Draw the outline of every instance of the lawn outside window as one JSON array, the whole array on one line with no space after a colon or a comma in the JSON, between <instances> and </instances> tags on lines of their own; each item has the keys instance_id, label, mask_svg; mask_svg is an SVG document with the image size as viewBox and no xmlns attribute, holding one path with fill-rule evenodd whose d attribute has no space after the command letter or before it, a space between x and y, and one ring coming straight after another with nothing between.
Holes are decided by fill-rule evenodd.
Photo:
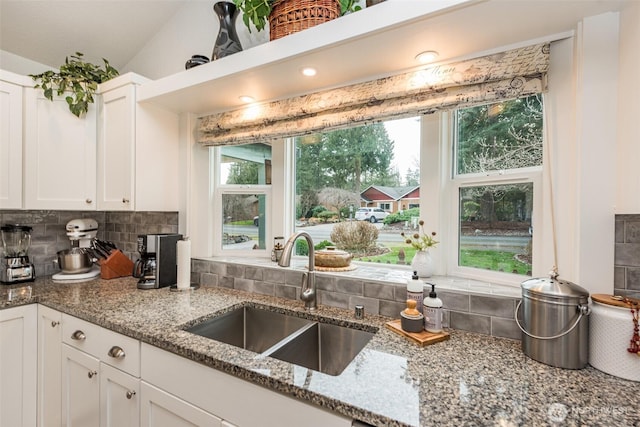
<instances>
[{"instance_id":1,"label":"lawn outside window","mask_svg":"<svg viewBox=\"0 0 640 427\"><path fill-rule=\"evenodd\" d=\"M533 247L537 230L534 226L534 218L541 215L541 194L543 131L542 95L535 95L530 97L461 109L452 113L453 121L451 190L452 216L456 221L454 235L457 242L455 254L449 261L449 273L457 275L479 277L491 280L503 276L507 280L520 281L533 273Z\"/></svg>"}]
</instances>

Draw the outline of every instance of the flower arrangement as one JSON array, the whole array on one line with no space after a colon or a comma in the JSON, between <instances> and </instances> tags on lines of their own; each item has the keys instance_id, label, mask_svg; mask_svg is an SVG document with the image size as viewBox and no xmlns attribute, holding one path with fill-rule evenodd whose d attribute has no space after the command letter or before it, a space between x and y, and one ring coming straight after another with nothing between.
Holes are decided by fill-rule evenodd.
<instances>
[{"instance_id":1,"label":"flower arrangement","mask_svg":"<svg viewBox=\"0 0 640 427\"><path fill-rule=\"evenodd\" d=\"M420 219L419 224L421 232L419 233L415 233L411 236L407 236L403 231L400 235L405 238L405 243L410 245L416 249L421 251L425 251L432 247L435 247L439 242L435 240L436 233L435 231L428 234L424 232L424 221Z\"/></svg>"}]
</instances>

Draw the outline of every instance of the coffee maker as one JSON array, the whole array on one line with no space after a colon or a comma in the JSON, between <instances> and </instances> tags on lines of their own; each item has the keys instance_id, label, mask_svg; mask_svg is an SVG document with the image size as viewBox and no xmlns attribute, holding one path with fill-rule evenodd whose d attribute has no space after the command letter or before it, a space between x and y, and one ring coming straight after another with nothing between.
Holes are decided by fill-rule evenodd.
<instances>
[{"instance_id":1,"label":"coffee maker","mask_svg":"<svg viewBox=\"0 0 640 427\"><path fill-rule=\"evenodd\" d=\"M134 263L133 276L139 279L137 286L138 289L152 289L175 285L177 281L177 242L184 237L180 234L170 234L150 234L138 235L137 242L137 249L141 257Z\"/></svg>"},{"instance_id":2,"label":"coffee maker","mask_svg":"<svg viewBox=\"0 0 640 427\"><path fill-rule=\"evenodd\" d=\"M2 263L0 269L0 283L9 284L32 281L35 279L35 267L30 261L28 255L31 239L31 235L32 227L19 225L5 224L0 228L2 241L3 254Z\"/></svg>"}]
</instances>

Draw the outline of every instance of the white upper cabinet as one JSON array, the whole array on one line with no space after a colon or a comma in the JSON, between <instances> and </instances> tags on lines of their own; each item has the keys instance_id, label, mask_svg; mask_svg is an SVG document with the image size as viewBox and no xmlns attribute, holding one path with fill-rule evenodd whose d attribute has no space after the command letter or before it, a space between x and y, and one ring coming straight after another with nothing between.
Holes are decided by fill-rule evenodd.
<instances>
[{"instance_id":1,"label":"white upper cabinet","mask_svg":"<svg viewBox=\"0 0 640 427\"><path fill-rule=\"evenodd\" d=\"M140 211L174 211L178 209L179 116L153 105L139 106L136 101L138 87L149 80L129 72L99 86L95 101L85 116L78 118L70 112L64 97L54 96L53 101L45 99L42 90L33 88L34 82L29 78L0 70L0 209L16 209Z\"/></svg>"},{"instance_id":2,"label":"white upper cabinet","mask_svg":"<svg viewBox=\"0 0 640 427\"><path fill-rule=\"evenodd\" d=\"M99 134L98 142L97 186L98 210L134 210L135 183L134 179L135 161L135 96L136 88L133 83L103 92L98 129Z\"/></svg>"},{"instance_id":3,"label":"white upper cabinet","mask_svg":"<svg viewBox=\"0 0 640 427\"><path fill-rule=\"evenodd\" d=\"M45 98L41 89L25 89L25 156L24 187L25 193L24 208L31 209L96 210L96 105L90 105L87 115L79 119L69 111L67 103L63 97L54 97L53 102Z\"/></svg>"},{"instance_id":4,"label":"white upper cabinet","mask_svg":"<svg viewBox=\"0 0 640 427\"><path fill-rule=\"evenodd\" d=\"M177 170L178 166L178 119L177 115L152 106L141 107L135 102L139 86L149 80L133 73L126 73L99 86L102 97L99 110L98 131L97 182L98 210L150 211L177 210L178 202Z\"/></svg>"},{"instance_id":5,"label":"white upper cabinet","mask_svg":"<svg viewBox=\"0 0 640 427\"><path fill-rule=\"evenodd\" d=\"M22 177L23 143L23 87L31 84L29 78L0 70L0 209L17 209L22 207L22 187L23 181Z\"/></svg>"}]
</instances>

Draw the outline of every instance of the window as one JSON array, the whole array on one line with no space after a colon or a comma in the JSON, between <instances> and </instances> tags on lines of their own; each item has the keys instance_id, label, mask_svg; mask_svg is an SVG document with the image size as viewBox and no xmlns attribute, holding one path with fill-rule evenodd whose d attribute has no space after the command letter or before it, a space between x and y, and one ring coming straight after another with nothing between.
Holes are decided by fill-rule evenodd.
<instances>
[{"instance_id":1,"label":"window","mask_svg":"<svg viewBox=\"0 0 640 427\"><path fill-rule=\"evenodd\" d=\"M483 278L488 274L494 279L500 274L531 275L534 238L533 218L540 215L539 196L542 165L542 97L538 95L499 103L478 106L440 114L444 123L452 119L451 153L446 162L431 150L443 141L433 133L431 122L440 123L435 115L425 119L416 117L312 134L266 144L216 147L219 175L215 191L221 204L215 208L219 213L219 253L234 251L265 251L261 256L269 256L274 228L280 236L303 230L311 235L318 249L330 244L335 244L355 254L354 261L371 262L381 266L410 264L415 250L403 242L400 232L417 228L417 219L426 219L429 231L437 231L441 241L437 252L447 264L446 274ZM353 239L359 246L351 246L348 223L374 229L370 240ZM274 170L292 181L291 185L270 186L272 165ZM452 199L449 207L440 212L443 196ZM428 186L421 195L421 172L425 174ZM297 254L305 254L305 241L298 240ZM285 215L272 213L272 205ZM449 179L441 170L450 170ZM426 147L421 159L421 143Z\"/></svg>"},{"instance_id":2,"label":"window","mask_svg":"<svg viewBox=\"0 0 640 427\"><path fill-rule=\"evenodd\" d=\"M246 251L264 250L268 249L267 240L269 218L271 171L271 146L267 144L257 143L252 144L233 146L225 146L217 149L219 172L217 179L219 183L215 188L221 202L216 208L216 214L220 216L221 229L221 250Z\"/></svg>"},{"instance_id":3,"label":"window","mask_svg":"<svg viewBox=\"0 0 640 427\"><path fill-rule=\"evenodd\" d=\"M331 131L295 138L295 163L296 231L305 230L310 234L318 248L334 244L353 253L357 261L399 264L398 251L405 246L400 235L406 212L401 213L399 201L411 190L415 189L419 181L419 169L420 123L419 118L413 118L390 121ZM357 238L354 234L367 235L366 239Z\"/></svg>"},{"instance_id":4,"label":"window","mask_svg":"<svg viewBox=\"0 0 640 427\"><path fill-rule=\"evenodd\" d=\"M455 129L453 176L456 199L458 247L457 268L471 268L531 276L533 237L532 218L540 208L535 202L541 176L543 131L542 96L537 95L514 100L457 110L454 115Z\"/></svg>"}]
</instances>

